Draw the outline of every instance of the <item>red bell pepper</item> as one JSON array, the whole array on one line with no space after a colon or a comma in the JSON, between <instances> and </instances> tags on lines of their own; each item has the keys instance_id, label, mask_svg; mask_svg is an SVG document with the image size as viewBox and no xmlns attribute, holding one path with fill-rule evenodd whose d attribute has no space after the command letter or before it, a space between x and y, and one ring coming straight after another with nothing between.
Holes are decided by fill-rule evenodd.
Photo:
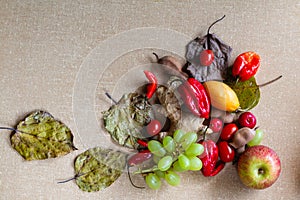
<instances>
[{"instance_id":1,"label":"red bell pepper","mask_svg":"<svg viewBox=\"0 0 300 200\"><path fill-rule=\"evenodd\" d=\"M204 148L204 151L199 157L202 162L203 166L201 170L203 175L207 177L216 175L224 168L225 164L224 162L218 162L218 157L219 157L217 144L211 140L205 140L200 142L200 144L202 144Z\"/></svg>"},{"instance_id":2,"label":"red bell pepper","mask_svg":"<svg viewBox=\"0 0 300 200\"><path fill-rule=\"evenodd\" d=\"M260 65L260 57L257 53L250 51L249 52L245 52L241 54L235 59L232 70L232 74L233 76L237 76L239 77L241 81L245 81L249 79L255 75Z\"/></svg>"}]
</instances>

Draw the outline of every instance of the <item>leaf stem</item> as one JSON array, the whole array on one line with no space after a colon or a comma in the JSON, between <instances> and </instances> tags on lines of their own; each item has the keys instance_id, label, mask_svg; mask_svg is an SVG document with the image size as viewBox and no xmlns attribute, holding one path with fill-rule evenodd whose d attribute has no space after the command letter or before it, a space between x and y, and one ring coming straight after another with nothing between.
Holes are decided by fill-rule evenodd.
<instances>
[{"instance_id":1,"label":"leaf stem","mask_svg":"<svg viewBox=\"0 0 300 200\"><path fill-rule=\"evenodd\" d=\"M108 92L105 92L105 94L109 99L113 101L114 104L117 104L117 101L113 98L112 97Z\"/></svg>"},{"instance_id":2,"label":"leaf stem","mask_svg":"<svg viewBox=\"0 0 300 200\"><path fill-rule=\"evenodd\" d=\"M272 80L262 84L258 85L259 88L261 88L274 82L280 79L281 77L282 79L282 75L281 75L276 78Z\"/></svg>"}]
</instances>

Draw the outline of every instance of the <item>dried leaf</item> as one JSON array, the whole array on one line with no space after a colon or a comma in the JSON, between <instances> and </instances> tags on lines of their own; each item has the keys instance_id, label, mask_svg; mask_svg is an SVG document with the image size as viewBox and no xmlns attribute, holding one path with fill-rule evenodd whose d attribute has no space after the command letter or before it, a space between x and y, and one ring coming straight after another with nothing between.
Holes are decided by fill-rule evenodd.
<instances>
[{"instance_id":1,"label":"dried leaf","mask_svg":"<svg viewBox=\"0 0 300 200\"><path fill-rule=\"evenodd\" d=\"M240 104L241 109L244 110L249 110L253 108L258 104L260 97L260 93L259 86L257 85L255 77L253 77L246 81L238 81L234 79L228 79L226 83L234 90L238 97Z\"/></svg>"},{"instance_id":2,"label":"dried leaf","mask_svg":"<svg viewBox=\"0 0 300 200\"><path fill-rule=\"evenodd\" d=\"M205 82L211 80L224 80L225 76L228 66L228 62L232 49L231 47L226 44L221 40L214 34L210 34L203 37L197 38L192 41L187 45L187 49L186 58L188 62L187 71L194 77L201 82ZM200 52L208 48L208 41L210 44L210 48L213 52L215 58L213 62L210 66L200 66Z\"/></svg>"},{"instance_id":3,"label":"dried leaf","mask_svg":"<svg viewBox=\"0 0 300 200\"><path fill-rule=\"evenodd\" d=\"M103 112L103 117L105 129L108 131L114 141L123 146L131 148L135 148L137 139L142 137L141 133L141 129L150 122L151 106L145 97L136 93L130 93L124 95L117 104L110 107L109 110Z\"/></svg>"},{"instance_id":4,"label":"dried leaf","mask_svg":"<svg viewBox=\"0 0 300 200\"><path fill-rule=\"evenodd\" d=\"M64 124L54 119L52 115L47 112L43 111L38 111L31 114L18 124L17 129L18 131L14 132L11 137L11 143L13 148L15 148L18 153L27 160L38 160L57 157L62 156L76 149L73 144L73 136L69 128Z\"/></svg>"},{"instance_id":5,"label":"dried leaf","mask_svg":"<svg viewBox=\"0 0 300 200\"><path fill-rule=\"evenodd\" d=\"M103 189L109 186L120 177L125 167L126 163L126 154L121 152L108 149L103 149L99 147L95 147L86 151L78 156L77 157L74 164L76 176L76 183L81 190L91 192L98 191Z\"/></svg>"},{"instance_id":6,"label":"dried leaf","mask_svg":"<svg viewBox=\"0 0 300 200\"><path fill-rule=\"evenodd\" d=\"M174 131L180 126L181 114L181 107L179 101L176 96L173 90L165 86L162 86L162 85L157 88L156 94L159 100L165 111L166 117L168 117L170 119L171 125L170 123L170 128L168 132L169 134L173 134Z\"/></svg>"}]
</instances>

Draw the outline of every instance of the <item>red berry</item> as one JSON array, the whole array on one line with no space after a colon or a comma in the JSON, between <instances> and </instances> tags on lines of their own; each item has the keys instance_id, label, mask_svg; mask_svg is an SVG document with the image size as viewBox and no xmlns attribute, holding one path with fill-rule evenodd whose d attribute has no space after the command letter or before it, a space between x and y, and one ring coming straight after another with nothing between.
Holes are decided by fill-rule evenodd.
<instances>
[{"instance_id":1,"label":"red berry","mask_svg":"<svg viewBox=\"0 0 300 200\"><path fill-rule=\"evenodd\" d=\"M256 125L256 117L250 112L246 112L242 113L239 117L238 121L241 126L243 127L247 127L251 129L255 127Z\"/></svg>"},{"instance_id":2,"label":"red berry","mask_svg":"<svg viewBox=\"0 0 300 200\"><path fill-rule=\"evenodd\" d=\"M238 129L237 125L233 123L229 123L231 124L228 124L224 126L222 131L220 135L221 140L227 141L231 139L232 138L234 134Z\"/></svg>"},{"instance_id":3,"label":"red berry","mask_svg":"<svg viewBox=\"0 0 300 200\"><path fill-rule=\"evenodd\" d=\"M159 121L155 119L153 119L146 127L147 133L151 136L157 135L161 130L162 129L160 121Z\"/></svg>"},{"instance_id":4,"label":"red berry","mask_svg":"<svg viewBox=\"0 0 300 200\"><path fill-rule=\"evenodd\" d=\"M200 64L203 66L210 66L214 60L214 54L212 50L206 49L208 50L204 50L200 52Z\"/></svg>"},{"instance_id":5,"label":"red berry","mask_svg":"<svg viewBox=\"0 0 300 200\"><path fill-rule=\"evenodd\" d=\"M235 151L234 150L228 143L229 142L223 141L220 142L219 141L217 145L219 150L219 155L220 159L224 162L229 162L233 161L235 155Z\"/></svg>"},{"instance_id":6,"label":"red berry","mask_svg":"<svg viewBox=\"0 0 300 200\"><path fill-rule=\"evenodd\" d=\"M218 118L212 118L210 121L210 126L209 124L210 130L211 128L213 132L219 132L222 128L223 124L222 120L221 120Z\"/></svg>"}]
</instances>

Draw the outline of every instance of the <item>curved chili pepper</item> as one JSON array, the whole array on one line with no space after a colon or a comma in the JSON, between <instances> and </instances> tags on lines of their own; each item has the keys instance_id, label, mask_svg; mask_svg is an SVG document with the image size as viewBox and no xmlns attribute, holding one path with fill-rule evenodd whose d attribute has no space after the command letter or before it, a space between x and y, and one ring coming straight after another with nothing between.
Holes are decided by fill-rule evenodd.
<instances>
[{"instance_id":1,"label":"curved chili pepper","mask_svg":"<svg viewBox=\"0 0 300 200\"><path fill-rule=\"evenodd\" d=\"M146 141L139 139L138 138L137 143L143 147L148 147L148 143Z\"/></svg>"},{"instance_id":2,"label":"curved chili pepper","mask_svg":"<svg viewBox=\"0 0 300 200\"><path fill-rule=\"evenodd\" d=\"M187 81L178 87L178 91L179 91L181 97L185 103L192 113L199 117L202 117L207 119L209 118L210 106L210 102L207 94L205 89L201 83L197 80L193 78L189 78L188 81Z\"/></svg>"},{"instance_id":3,"label":"curved chili pepper","mask_svg":"<svg viewBox=\"0 0 300 200\"><path fill-rule=\"evenodd\" d=\"M185 103L186 105L193 114L199 117L201 117L201 115L199 111L199 105L197 101L195 96L189 87L185 87L187 86L185 84L181 84L178 88L178 91L181 97Z\"/></svg>"},{"instance_id":4,"label":"curved chili pepper","mask_svg":"<svg viewBox=\"0 0 300 200\"><path fill-rule=\"evenodd\" d=\"M245 52L241 54L235 59L232 70L232 75L235 76L239 76L239 77L241 81L245 81L249 79L256 74L257 71L260 65L260 57L257 53L250 51L249 52Z\"/></svg>"},{"instance_id":5,"label":"curved chili pepper","mask_svg":"<svg viewBox=\"0 0 300 200\"><path fill-rule=\"evenodd\" d=\"M207 119L209 118L210 108L210 101L208 96L204 87L199 81L194 78L188 78L187 82L191 85L191 89L192 89L194 93L196 98L197 98L199 105L200 112L202 117L206 118Z\"/></svg>"},{"instance_id":6,"label":"curved chili pepper","mask_svg":"<svg viewBox=\"0 0 300 200\"><path fill-rule=\"evenodd\" d=\"M130 157L128 161L127 160L128 166L134 166L142 163L147 160L148 160L152 157L152 153L147 149L148 150L144 150L137 153Z\"/></svg>"},{"instance_id":7,"label":"curved chili pepper","mask_svg":"<svg viewBox=\"0 0 300 200\"><path fill-rule=\"evenodd\" d=\"M201 170L203 175L207 177L216 175L224 168L225 164L224 162L218 162L218 148L216 144L211 140L204 140L206 141L201 141L200 144L202 144L204 148L204 151L199 157L203 164L203 166Z\"/></svg>"},{"instance_id":8,"label":"curved chili pepper","mask_svg":"<svg viewBox=\"0 0 300 200\"><path fill-rule=\"evenodd\" d=\"M149 84L147 86L147 91L146 96L149 100L152 97L156 90L158 85L158 82L156 77L152 72L145 70L144 73L148 80L149 80Z\"/></svg>"}]
</instances>

